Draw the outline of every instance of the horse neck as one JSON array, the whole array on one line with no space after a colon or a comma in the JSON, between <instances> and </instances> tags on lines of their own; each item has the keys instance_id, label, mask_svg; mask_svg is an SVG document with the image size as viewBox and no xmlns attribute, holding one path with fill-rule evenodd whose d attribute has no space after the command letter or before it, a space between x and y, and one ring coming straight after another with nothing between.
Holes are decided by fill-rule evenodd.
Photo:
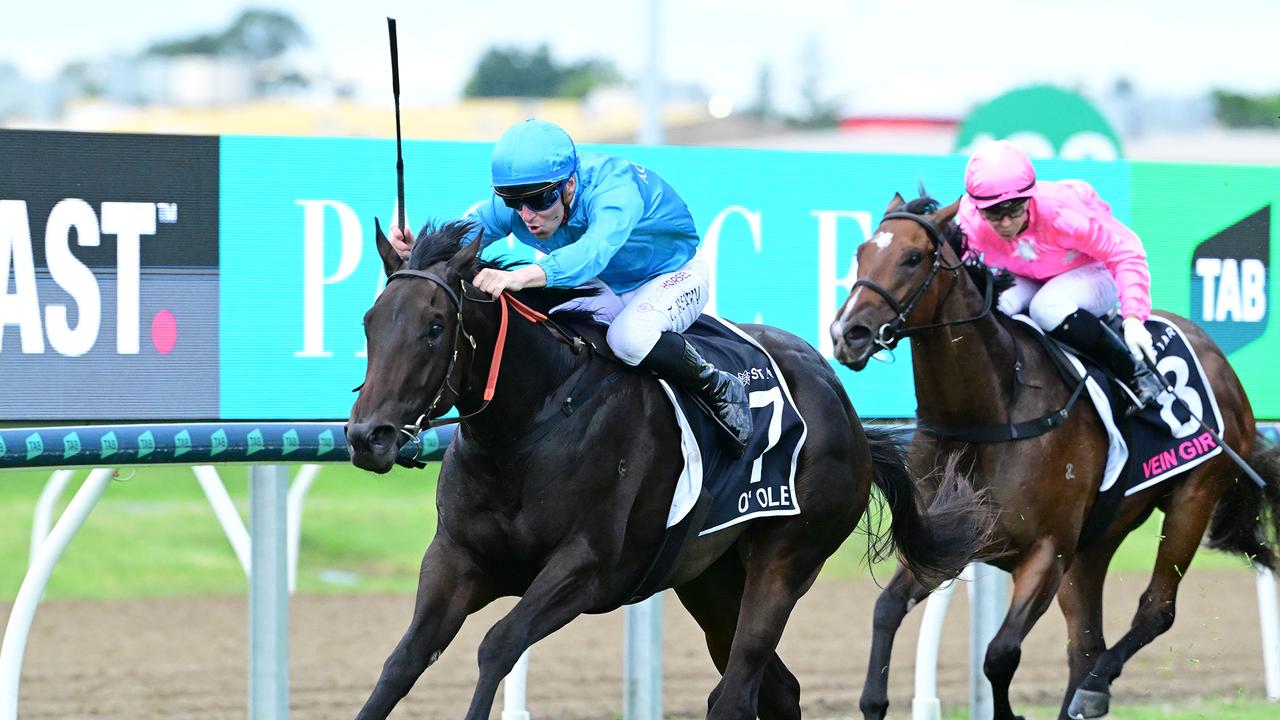
<instances>
[{"instance_id":1,"label":"horse neck","mask_svg":"<svg viewBox=\"0 0 1280 720\"><path fill-rule=\"evenodd\" d=\"M481 325L473 332L477 342L476 357L471 364L468 391L462 394L457 404L459 413L465 415L481 408L492 362L501 361L500 372L493 397L476 416L462 422L464 429L484 446L498 446L509 443L531 431L546 404L582 361L546 329L526 319L509 307L504 351L500 361L495 354L495 347L499 337L501 310L500 304L496 302L486 307Z\"/></svg>"},{"instance_id":2,"label":"horse neck","mask_svg":"<svg viewBox=\"0 0 1280 720\"><path fill-rule=\"evenodd\" d=\"M912 336L912 357L919 418L946 424L982 424L1005 421L1006 410L1011 403L1015 357L1013 338L998 322L993 311L974 321L942 326ZM956 287L940 287L936 290L944 297L931 323L957 322L982 313L985 304L983 297L965 271L961 270L951 281Z\"/></svg>"}]
</instances>

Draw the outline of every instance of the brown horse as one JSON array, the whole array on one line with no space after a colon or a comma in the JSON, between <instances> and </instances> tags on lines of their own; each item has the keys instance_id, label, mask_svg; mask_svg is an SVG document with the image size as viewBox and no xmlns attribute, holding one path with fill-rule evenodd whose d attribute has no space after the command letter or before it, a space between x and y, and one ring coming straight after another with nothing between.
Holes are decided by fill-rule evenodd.
<instances>
[{"instance_id":1,"label":"brown horse","mask_svg":"<svg viewBox=\"0 0 1280 720\"><path fill-rule=\"evenodd\" d=\"M988 428L1044 418L1067 406L1071 393L1027 327L992 312L996 276L978 263L963 264L963 234L953 221L959 202L943 208L923 194L909 204L895 194L877 232L877 241L864 243L857 252L858 282L831 326L837 360L855 370L863 369L872 353L910 337L920 427L909 450L916 477L924 477L942 455L961 450L974 487L987 488L1000 512L995 538L1006 554L992 563L1013 573L1012 601L1004 622L987 649L984 670L992 685L997 720L1015 719L1007 691L1020 658L1020 644L1056 594L1068 627L1069 678L1060 717L1100 717L1108 711L1110 685L1133 654L1169 628L1174 620L1177 588L1208 527L1210 547L1245 554L1268 568L1276 564L1274 531L1280 528L1280 463L1256 443L1255 420L1242 385L1217 345L1193 323L1168 313L1157 313L1177 324L1199 356L1217 396L1224 423L1221 436L1267 478L1265 491L1244 477L1224 453L1186 473L1125 498L1105 531L1079 549L1082 530L1097 497L1108 447L1098 414L1088 402L1076 403L1057 429L1025 440L973 442L954 440L954 433L928 433L928 428ZM1103 584L1110 559L1124 538L1157 508L1166 514L1153 574L1127 633L1110 649L1104 644L1102 622ZM887 669L894 635L907 611L930 592L900 567L876 603L872 652L860 706L866 718L884 718L887 707Z\"/></svg>"},{"instance_id":2,"label":"brown horse","mask_svg":"<svg viewBox=\"0 0 1280 720\"><path fill-rule=\"evenodd\" d=\"M450 642L466 617L501 595L522 597L488 633L479 647L479 678L466 719L488 719L497 686L526 648L582 614L608 612L631 600L660 546L677 479L683 466L678 428L664 391L653 378L625 368L517 314L506 295L494 301L469 284L478 270L496 264L476 257L481 242L462 243L474 228L459 221L422 231L406 268L377 231L389 284L364 317L369 366L346 432L356 466L386 473L409 434L401 429L457 407L464 418L442 462L437 491L438 530L423 559L416 604L409 627L389 658L359 718L384 718ZM789 720L800 717L799 684L774 651L793 606L864 514L872 483L882 490L892 513L891 535L907 565L933 580L958 571L982 541L979 523L987 517L975 494L957 482L924 513L900 450L891 435L862 426L831 366L803 340L771 327L743 326L772 355L808 428L793 479L801 515L750 520L695 539L667 581L703 629L713 661L724 676L709 697L707 718ZM542 289L521 291L517 298L543 313L583 295L583 290ZM583 332L603 348L603 327L594 324Z\"/></svg>"}]
</instances>

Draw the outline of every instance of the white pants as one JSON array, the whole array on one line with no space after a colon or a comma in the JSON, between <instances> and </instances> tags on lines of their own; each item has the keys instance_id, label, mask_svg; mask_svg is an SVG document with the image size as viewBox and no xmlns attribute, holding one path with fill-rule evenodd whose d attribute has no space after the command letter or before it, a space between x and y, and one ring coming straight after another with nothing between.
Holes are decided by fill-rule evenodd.
<instances>
[{"instance_id":1,"label":"white pants","mask_svg":"<svg viewBox=\"0 0 1280 720\"><path fill-rule=\"evenodd\" d=\"M587 285L600 289L598 295L573 301L557 309L593 310L597 320L610 325L607 335L607 344L621 360L632 366L638 365L655 346L663 331L682 332L693 323L709 301L709 267L699 254L677 270L657 276L634 290L618 295L597 279Z\"/></svg>"},{"instance_id":2,"label":"white pants","mask_svg":"<svg viewBox=\"0 0 1280 720\"><path fill-rule=\"evenodd\" d=\"M1101 262L1070 270L1043 282L1016 275L1014 285L999 296L998 309L1007 315L1025 312L1043 329L1048 331L1058 327L1070 314L1082 309L1101 317L1113 309L1118 299L1118 291L1113 276Z\"/></svg>"}]
</instances>

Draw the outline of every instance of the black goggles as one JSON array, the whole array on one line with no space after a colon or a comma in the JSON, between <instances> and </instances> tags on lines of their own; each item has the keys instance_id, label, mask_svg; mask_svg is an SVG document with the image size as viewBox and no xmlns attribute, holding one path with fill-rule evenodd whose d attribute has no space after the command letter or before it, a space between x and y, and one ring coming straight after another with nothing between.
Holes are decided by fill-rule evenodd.
<instances>
[{"instance_id":1,"label":"black goggles","mask_svg":"<svg viewBox=\"0 0 1280 720\"><path fill-rule=\"evenodd\" d=\"M520 210L522 206L528 206L533 212L542 212L556 204L562 195L563 188L567 180L543 185L533 186L528 185L516 186L495 187L494 191L503 201L506 206L514 210Z\"/></svg>"},{"instance_id":2,"label":"black goggles","mask_svg":"<svg viewBox=\"0 0 1280 720\"><path fill-rule=\"evenodd\" d=\"M1028 198L1017 198L985 208L979 210L983 217L991 221L997 221L1005 217L1016 219L1022 215L1025 211Z\"/></svg>"}]
</instances>

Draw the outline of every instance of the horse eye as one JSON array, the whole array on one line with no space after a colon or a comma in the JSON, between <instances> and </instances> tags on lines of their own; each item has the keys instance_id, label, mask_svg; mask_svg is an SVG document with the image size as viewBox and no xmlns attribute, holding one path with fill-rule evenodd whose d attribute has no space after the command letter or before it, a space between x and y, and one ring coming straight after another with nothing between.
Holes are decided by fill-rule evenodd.
<instances>
[{"instance_id":1,"label":"horse eye","mask_svg":"<svg viewBox=\"0 0 1280 720\"><path fill-rule=\"evenodd\" d=\"M428 340L435 340L441 335L444 329L440 323L433 323L428 330L427 335Z\"/></svg>"},{"instance_id":2,"label":"horse eye","mask_svg":"<svg viewBox=\"0 0 1280 720\"><path fill-rule=\"evenodd\" d=\"M923 260L923 254L918 251L912 251L907 257L904 264L910 267L918 266Z\"/></svg>"}]
</instances>

